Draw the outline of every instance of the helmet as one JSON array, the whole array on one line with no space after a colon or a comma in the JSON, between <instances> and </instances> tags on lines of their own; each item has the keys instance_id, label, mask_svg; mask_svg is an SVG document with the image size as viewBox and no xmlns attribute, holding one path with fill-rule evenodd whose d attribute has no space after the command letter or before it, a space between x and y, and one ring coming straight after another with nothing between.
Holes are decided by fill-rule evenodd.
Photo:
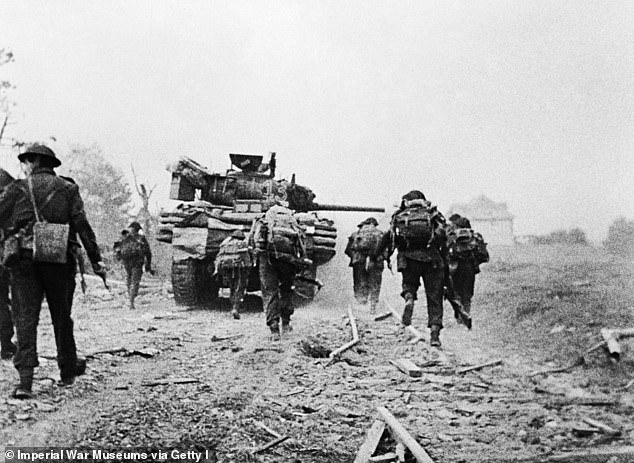
<instances>
[{"instance_id":1,"label":"helmet","mask_svg":"<svg viewBox=\"0 0 634 463\"><path fill-rule=\"evenodd\" d=\"M411 191L404 195L403 195L402 199L405 201L409 201L413 200L420 199L426 200L425 196L421 191L417 190L411 190Z\"/></svg>"},{"instance_id":2,"label":"helmet","mask_svg":"<svg viewBox=\"0 0 634 463\"><path fill-rule=\"evenodd\" d=\"M142 229L142 227L139 222L135 221L132 221L128 227L129 228L137 231Z\"/></svg>"},{"instance_id":3,"label":"helmet","mask_svg":"<svg viewBox=\"0 0 634 463\"><path fill-rule=\"evenodd\" d=\"M33 144L28 146L24 152L19 154L18 158L21 162L24 161L25 156L29 154L38 155L44 156L44 157L49 159L52 167L57 167L61 165L61 161L56 157L55 153L51 149L44 145L38 144Z\"/></svg>"},{"instance_id":4,"label":"helmet","mask_svg":"<svg viewBox=\"0 0 634 463\"><path fill-rule=\"evenodd\" d=\"M456 213L454 213L449 217L449 221L454 224L457 224L458 222L462 217L462 216Z\"/></svg>"},{"instance_id":5,"label":"helmet","mask_svg":"<svg viewBox=\"0 0 634 463\"><path fill-rule=\"evenodd\" d=\"M378 222L374 217L370 217L364 220L360 223L358 225L359 228L365 225L373 225L376 227L378 226Z\"/></svg>"}]
</instances>

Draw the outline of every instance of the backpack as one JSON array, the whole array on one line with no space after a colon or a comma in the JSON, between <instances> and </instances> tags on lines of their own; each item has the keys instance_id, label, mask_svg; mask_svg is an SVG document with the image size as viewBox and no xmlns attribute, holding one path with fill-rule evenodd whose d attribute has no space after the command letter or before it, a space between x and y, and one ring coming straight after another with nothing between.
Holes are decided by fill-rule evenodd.
<instances>
[{"instance_id":1,"label":"backpack","mask_svg":"<svg viewBox=\"0 0 634 463\"><path fill-rule=\"evenodd\" d=\"M454 259L463 260L474 260L476 264L488 262L489 257L485 242L481 234L475 232L469 228L458 228L448 233L448 240L449 256Z\"/></svg>"},{"instance_id":2,"label":"backpack","mask_svg":"<svg viewBox=\"0 0 634 463\"><path fill-rule=\"evenodd\" d=\"M364 225L352 235L352 243L351 247L353 251L358 252L364 255L374 257L378 254L380 243L384 233L372 225Z\"/></svg>"},{"instance_id":3,"label":"backpack","mask_svg":"<svg viewBox=\"0 0 634 463\"><path fill-rule=\"evenodd\" d=\"M146 246L145 241L143 237L138 235L137 236L129 235L120 241L118 249L118 254L122 260L140 260L144 259L146 251Z\"/></svg>"},{"instance_id":4,"label":"backpack","mask_svg":"<svg viewBox=\"0 0 634 463\"><path fill-rule=\"evenodd\" d=\"M221 272L231 272L236 269L247 268L252 267L252 262L248 247L247 241L234 238L230 238L221 243L216 259L216 268Z\"/></svg>"},{"instance_id":5,"label":"backpack","mask_svg":"<svg viewBox=\"0 0 634 463\"><path fill-rule=\"evenodd\" d=\"M406 208L396 213L393 219L393 226L396 236L405 240L408 246L421 247L427 247L432 241L436 227L438 212L428 201L422 200L414 200L408 202Z\"/></svg>"},{"instance_id":6,"label":"backpack","mask_svg":"<svg viewBox=\"0 0 634 463\"><path fill-rule=\"evenodd\" d=\"M280 206L274 206L268 210L265 216L265 220L267 228L267 248L272 257L284 260L294 264L299 265L304 261L309 262L306 258L305 233L291 210Z\"/></svg>"},{"instance_id":7,"label":"backpack","mask_svg":"<svg viewBox=\"0 0 634 463\"><path fill-rule=\"evenodd\" d=\"M487 248L487 244L480 233L474 232L474 236L477 244L476 248L474 251L474 255L476 260L478 264L489 262L489 254Z\"/></svg>"}]
</instances>

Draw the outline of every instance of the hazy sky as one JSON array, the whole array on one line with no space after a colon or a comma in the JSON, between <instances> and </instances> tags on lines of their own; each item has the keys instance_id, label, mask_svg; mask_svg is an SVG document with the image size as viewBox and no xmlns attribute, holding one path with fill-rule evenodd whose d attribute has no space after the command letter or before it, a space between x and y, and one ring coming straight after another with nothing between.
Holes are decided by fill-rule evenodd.
<instances>
[{"instance_id":1,"label":"hazy sky","mask_svg":"<svg viewBox=\"0 0 634 463\"><path fill-rule=\"evenodd\" d=\"M603 239L610 221L621 214L634 219L634 1L432 1L290 1L149 1L0 1L0 46L12 49L16 61L0 69L18 88L10 95L17 103L9 135L23 139L42 139L55 134L60 153L73 143L98 144L113 162L129 173L132 160L142 181L158 185L154 200L167 205L169 177L164 165L185 154L218 171L228 168L227 152L278 153L278 172L311 187L322 202L390 205L409 189L417 187L443 209L483 193L497 201L505 201L514 215L516 234L547 232L558 228L583 227L593 239Z\"/></svg>"}]
</instances>

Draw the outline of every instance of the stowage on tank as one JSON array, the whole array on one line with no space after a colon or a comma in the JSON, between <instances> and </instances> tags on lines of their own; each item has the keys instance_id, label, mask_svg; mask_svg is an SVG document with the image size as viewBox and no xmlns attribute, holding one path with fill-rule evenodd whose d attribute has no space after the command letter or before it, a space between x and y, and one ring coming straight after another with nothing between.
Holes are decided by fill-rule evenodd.
<instances>
[{"instance_id":1,"label":"stowage on tank","mask_svg":"<svg viewBox=\"0 0 634 463\"><path fill-rule=\"evenodd\" d=\"M327 205L314 202L315 195L309 188L296 184L294 174L291 180L275 179L276 161L275 153L271 153L268 162L264 162L264 155L230 154L231 166L224 174L214 173L190 158L182 157L173 165L168 168L172 174L170 199L182 201L173 211L161 211L157 240L172 244L173 251L172 268L172 280L175 302L180 305L191 306L204 304L212 306L222 284L221 279L213 278L214 262L222 241L236 230L241 230L247 234L255 220L260 217L273 205L281 201L287 202L289 208L295 211L297 220L306 232L306 253L312 264L296 282L295 292L303 299L309 301L314 297L316 290L311 282L317 279L317 267L326 263L335 255L337 230L333 221L320 217L316 211L338 211L385 212L384 208ZM257 267L250 272L247 290L252 292L260 289Z\"/></svg>"}]
</instances>

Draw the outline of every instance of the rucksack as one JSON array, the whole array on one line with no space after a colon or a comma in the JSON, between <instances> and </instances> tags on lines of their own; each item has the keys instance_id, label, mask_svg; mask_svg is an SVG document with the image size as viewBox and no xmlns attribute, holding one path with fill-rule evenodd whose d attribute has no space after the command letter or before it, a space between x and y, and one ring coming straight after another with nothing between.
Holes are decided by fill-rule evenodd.
<instances>
[{"instance_id":1,"label":"rucksack","mask_svg":"<svg viewBox=\"0 0 634 463\"><path fill-rule=\"evenodd\" d=\"M267 228L267 249L274 258L285 260L296 265L300 265L304 261L309 262L306 258L305 233L291 210L280 206L274 206L268 210L265 216L265 220Z\"/></svg>"},{"instance_id":2,"label":"rucksack","mask_svg":"<svg viewBox=\"0 0 634 463\"><path fill-rule=\"evenodd\" d=\"M431 242L437 225L438 210L432 206L430 202L423 200L414 200L409 202L406 208L396 213L393 219L393 228L397 236L405 240L408 245L427 247Z\"/></svg>"},{"instance_id":3,"label":"rucksack","mask_svg":"<svg viewBox=\"0 0 634 463\"><path fill-rule=\"evenodd\" d=\"M488 262L489 257L485 242L481 234L475 232L469 228L458 228L449 232L448 239L449 257L460 260L475 260L476 264Z\"/></svg>"},{"instance_id":4,"label":"rucksack","mask_svg":"<svg viewBox=\"0 0 634 463\"><path fill-rule=\"evenodd\" d=\"M371 225L363 225L360 229L353 234L352 241L352 250L367 256L376 257L380 244L381 240L383 236L383 232Z\"/></svg>"},{"instance_id":5,"label":"rucksack","mask_svg":"<svg viewBox=\"0 0 634 463\"><path fill-rule=\"evenodd\" d=\"M140 236L129 235L122 239L119 245L119 253L122 260L142 260L145 256L146 250L146 246L144 237Z\"/></svg>"},{"instance_id":6,"label":"rucksack","mask_svg":"<svg viewBox=\"0 0 634 463\"><path fill-rule=\"evenodd\" d=\"M251 267L252 263L247 241L234 238L230 238L221 243L216 259L216 265L218 270L222 272L231 271L238 269Z\"/></svg>"}]
</instances>

